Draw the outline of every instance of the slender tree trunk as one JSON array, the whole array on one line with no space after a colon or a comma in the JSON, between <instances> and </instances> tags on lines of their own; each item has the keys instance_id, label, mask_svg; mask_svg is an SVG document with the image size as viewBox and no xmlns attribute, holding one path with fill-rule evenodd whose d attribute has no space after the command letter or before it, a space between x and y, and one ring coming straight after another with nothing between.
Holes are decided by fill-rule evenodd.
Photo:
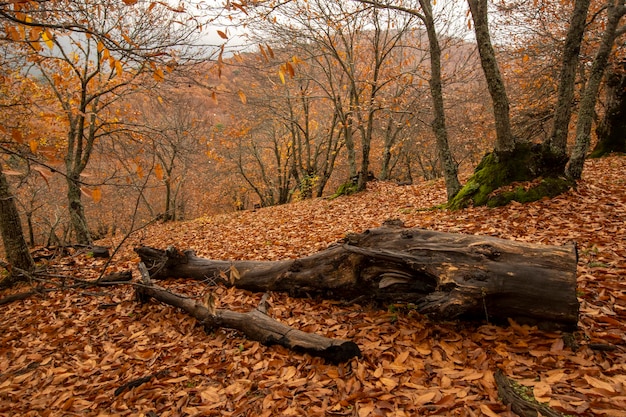
<instances>
[{"instance_id":1,"label":"slender tree trunk","mask_svg":"<svg viewBox=\"0 0 626 417\"><path fill-rule=\"evenodd\" d=\"M590 0L576 0L572 14L568 31L564 46L558 92L558 99L554 115L554 122L551 134L548 138L547 144L550 151L554 154L561 157L566 154L567 141L569 126L572 110L572 105L574 94L576 73L578 65L581 45L586 26L586 20L590 4Z\"/></svg>"},{"instance_id":2,"label":"slender tree trunk","mask_svg":"<svg viewBox=\"0 0 626 417\"><path fill-rule=\"evenodd\" d=\"M76 235L76 239L79 244L84 244L88 245L92 243L92 239L88 227L83 204L81 198L81 192L80 188L79 175L67 175L67 183L68 189L67 194L69 205L70 222Z\"/></svg>"},{"instance_id":3,"label":"slender tree trunk","mask_svg":"<svg viewBox=\"0 0 626 417\"><path fill-rule=\"evenodd\" d=\"M616 64L608 75L606 84L607 88L606 95L607 96L605 113L603 118L596 130L598 141L590 157L599 157L613 152L626 153L626 59L622 59L622 61Z\"/></svg>"},{"instance_id":4,"label":"slender tree trunk","mask_svg":"<svg viewBox=\"0 0 626 417\"><path fill-rule=\"evenodd\" d=\"M419 0L424 13L424 21L427 31L429 41L429 45L431 69L431 74L429 82L433 104L434 119L432 123L432 128L436 139L437 147L440 158L445 180L448 201L452 199L461 189L461 185L458 179L457 165L454 160L450 151L446 125L442 88L441 69L441 49L438 40L430 0Z\"/></svg>"},{"instance_id":5,"label":"slender tree trunk","mask_svg":"<svg viewBox=\"0 0 626 417\"><path fill-rule=\"evenodd\" d=\"M509 152L513 150L515 146L515 141L512 134L511 129L509 110L509 102L503 79L500 72L489 32L488 17L488 4L487 0L468 0L469 5L474 25L475 34L482 67L485 75L488 88L492 100L496 131L496 144L495 148L496 152Z\"/></svg>"},{"instance_id":6,"label":"slender tree trunk","mask_svg":"<svg viewBox=\"0 0 626 417\"><path fill-rule=\"evenodd\" d=\"M606 28L603 34L602 40L592 65L591 73L583 94L578 115L578 119L576 131L576 141L569 161L566 167L566 176L572 179L577 180L581 178L584 163L590 142L590 135L595 112L595 107L600 86L612 49L616 37L620 19L624 16L624 0L620 0L616 3L610 2L608 7Z\"/></svg>"},{"instance_id":7,"label":"slender tree trunk","mask_svg":"<svg viewBox=\"0 0 626 417\"><path fill-rule=\"evenodd\" d=\"M349 174L350 178L356 177L357 173L356 155L353 137L351 116L347 116L349 117L344 121L344 137L347 151L349 170Z\"/></svg>"},{"instance_id":8,"label":"slender tree trunk","mask_svg":"<svg viewBox=\"0 0 626 417\"><path fill-rule=\"evenodd\" d=\"M0 231L2 236L4 248L7 260L11 266L27 271L34 271L35 265L24 236L21 221L15 200L15 198L10 191L6 177L3 172L0 163ZM19 274L11 274L15 277Z\"/></svg>"}]
</instances>

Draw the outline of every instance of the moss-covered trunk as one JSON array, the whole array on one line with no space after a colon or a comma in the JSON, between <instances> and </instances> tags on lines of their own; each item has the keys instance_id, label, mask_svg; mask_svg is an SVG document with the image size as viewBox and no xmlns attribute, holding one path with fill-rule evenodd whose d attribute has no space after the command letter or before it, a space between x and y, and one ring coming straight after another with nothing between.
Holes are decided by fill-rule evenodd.
<instances>
[{"instance_id":1,"label":"moss-covered trunk","mask_svg":"<svg viewBox=\"0 0 626 417\"><path fill-rule=\"evenodd\" d=\"M535 201L545 197L553 197L566 191L574 184L565 178L563 174L567 158L554 155L548 147L526 143L517 143L514 149L509 152L492 152L486 155L476 169L473 175L453 200L449 201L448 208L459 209L470 206L486 205L492 207L504 205L512 201L525 202Z\"/></svg>"}]
</instances>

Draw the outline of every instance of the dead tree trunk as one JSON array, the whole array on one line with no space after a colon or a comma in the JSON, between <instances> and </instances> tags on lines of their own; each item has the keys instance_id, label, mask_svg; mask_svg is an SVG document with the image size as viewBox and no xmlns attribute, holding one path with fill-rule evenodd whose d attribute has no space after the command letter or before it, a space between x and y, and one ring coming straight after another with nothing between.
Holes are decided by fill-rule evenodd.
<instances>
[{"instance_id":1,"label":"dead tree trunk","mask_svg":"<svg viewBox=\"0 0 626 417\"><path fill-rule=\"evenodd\" d=\"M144 247L135 249L142 261L148 265L152 278L184 277L207 280L253 291L284 291L296 296L320 296L350 300L368 299L386 302L411 302L421 312L439 320L463 318L503 322L511 318L521 323L536 324L546 328L572 330L577 326L579 305L576 295L576 275L577 257L575 245L557 247L510 241L491 237L447 233L417 229L404 229L388 225L350 236L322 251L304 258L271 262L210 260L197 257L192 251L180 252L172 248L165 251ZM226 274L233 266L237 271L238 279L228 279Z\"/></svg>"},{"instance_id":2,"label":"dead tree trunk","mask_svg":"<svg viewBox=\"0 0 626 417\"><path fill-rule=\"evenodd\" d=\"M290 349L321 357L333 363L340 363L361 355L360 349L354 342L328 338L316 334L303 332L276 321L266 314L265 299L258 308L245 313L237 312L225 309L216 309L212 311L206 306L201 303L191 299L168 291L153 284L144 265L140 264L139 268L142 276L143 286L137 287L137 294L140 300L145 301L150 298L154 298L164 303L180 308L195 318L208 329L223 327L239 330L246 335L249 339L258 341L266 345L280 345Z\"/></svg>"}]
</instances>

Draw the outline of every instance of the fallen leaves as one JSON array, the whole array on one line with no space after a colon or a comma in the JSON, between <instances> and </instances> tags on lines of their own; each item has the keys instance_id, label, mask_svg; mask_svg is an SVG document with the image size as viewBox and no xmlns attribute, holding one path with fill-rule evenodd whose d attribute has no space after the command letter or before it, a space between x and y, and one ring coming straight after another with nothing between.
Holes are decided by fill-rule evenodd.
<instances>
[{"instance_id":1,"label":"fallen leaves","mask_svg":"<svg viewBox=\"0 0 626 417\"><path fill-rule=\"evenodd\" d=\"M556 410L571 415L621 417L626 406L626 242L617 238L626 223L626 157L588 161L585 176L576 190L555 199L494 209L472 208L458 212L425 209L445 202L445 189L441 182L404 187L374 182L366 193L330 200L316 200L153 227L140 236L141 244L163 247L171 245L195 250L199 255L219 259L277 259L303 256L322 249L345 235L381 225L387 218L400 218L407 226L494 236L537 243L562 244L577 241L579 253L578 283L581 305L580 330L572 335L545 332L514 322L504 328L486 323L434 323L403 305L393 313L374 306L292 298L284 294L270 294L268 315L297 328L355 341L362 349L364 357L340 366L330 366L319 359L243 339L237 332L221 329L207 335L194 319L157 302L142 306L134 302L132 288L119 286L95 294L76 290L50 293L0 307L0 416L19 415L143 415L152 410L160 416L220 415L225 416L400 416L429 415L474 416L513 416L498 399L493 372L498 368ZM214 296L225 308L247 310L258 305L261 295L235 289L214 288ZM101 272L103 261L76 253L56 267L75 276L88 279ZM172 290L201 299L207 290L202 283L179 280L166 283ZM133 268L135 241L130 241L116 267L123 269ZM166 370L170 371L112 397L116 389L131 381ZM228 271L229 278L236 279L236 271Z\"/></svg>"}]
</instances>

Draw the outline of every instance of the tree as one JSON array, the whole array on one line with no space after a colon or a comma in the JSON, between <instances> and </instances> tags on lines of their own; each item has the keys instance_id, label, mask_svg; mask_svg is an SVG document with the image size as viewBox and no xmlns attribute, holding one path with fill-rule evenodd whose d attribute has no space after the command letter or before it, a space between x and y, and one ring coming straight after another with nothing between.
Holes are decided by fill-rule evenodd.
<instances>
[{"instance_id":1,"label":"tree","mask_svg":"<svg viewBox=\"0 0 626 417\"><path fill-rule=\"evenodd\" d=\"M576 129L575 143L569 160L564 173L570 178L577 180L581 178L584 163L590 143L590 135L595 113L596 104L601 82L616 40L619 35L626 33L626 26L619 27L621 18L626 14L625 0L610 0L607 4L607 13L606 24L598 50L592 64L591 71L582 96Z\"/></svg>"},{"instance_id":2,"label":"tree","mask_svg":"<svg viewBox=\"0 0 626 417\"><path fill-rule=\"evenodd\" d=\"M413 16L400 18L390 11L353 2L333 3L320 1L306 2L293 1L265 14L261 28L274 35L272 39L280 44L295 45L299 51L298 58L308 64L308 68L314 68L309 77L327 97L335 111L333 119L337 119L347 155L348 177L358 178L357 189L364 189L368 180L374 131L382 111L387 109L385 102L386 90L395 82L402 79L407 73L406 69L394 65L395 55L402 45L412 22ZM266 15L276 14L276 22L268 27L266 22L275 22ZM290 25L281 24L283 20L289 21Z\"/></svg>"},{"instance_id":3,"label":"tree","mask_svg":"<svg viewBox=\"0 0 626 417\"><path fill-rule=\"evenodd\" d=\"M144 74L152 74L156 81L164 79L164 71L174 69L175 57L185 57L198 29L193 25L183 26L178 23L185 9L175 9L166 4L142 2L129 6L122 3L102 5L89 2L60 0L45 3L25 2L2 6L0 14L6 24L10 47L17 53L23 54L25 62L32 62L37 68L28 75L46 82L56 99L59 114L65 119L65 138L55 138L63 148L64 174L67 185L68 208L73 229L79 243L90 243L92 239L81 199L81 173L87 168L96 141L122 128L114 107L121 97L135 92L140 84L147 83Z\"/></svg>"},{"instance_id":4,"label":"tree","mask_svg":"<svg viewBox=\"0 0 626 417\"><path fill-rule=\"evenodd\" d=\"M168 88L163 85L158 92L158 97L142 97L136 101L136 110L140 110L142 121L144 125L143 142L152 142L151 150L146 152L147 156L152 152L156 159L156 164L154 169L156 177L165 187L165 195L163 200L162 221L172 221L182 218L183 213L176 209L184 205L185 196L181 193L190 170L200 170L199 161L192 162L194 155L204 155L207 139L213 123L207 112L207 101L191 89L180 86L176 88Z\"/></svg>"},{"instance_id":5,"label":"tree","mask_svg":"<svg viewBox=\"0 0 626 417\"><path fill-rule=\"evenodd\" d=\"M613 152L626 153L626 59L622 58L621 61L614 63L607 75L605 109L603 118L598 125L596 131L598 140L594 149L590 156L593 157L599 157Z\"/></svg>"},{"instance_id":6,"label":"tree","mask_svg":"<svg viewBox=\"0 0 626 417\"><path fill-rule=\"evenodd\" d=\"M500 71L491 39L489 31L488 14L488 4L487 0L468 0L476 38L477 45L484 74L487 82L487 86L492 100L495 121L496 137L495 151L503 153L512 151L515 147L515 141L511 131L510 117L509 112L509 101L503 78Z\"/></svg>"},{"instance_id":7,"label":"tree","mask_svg":"<svg viewBox=\"0 0 626 417\"><path fill-rule=\"evenodd\" d=\"M365 3L372 4L378 7L392 8L409 14L417 17L423 22L425 26L429 44L430 66L430 72L429 83L433 108L433 116L432 127L436 140L437 146L446 184L447 195L449 200L453 198L462 187L458 179L457 166L452 156L449 145L444 108L444 104L442 86L442 76L441 49L435 24L435 20L431 3L427 0L420 0L419 4L421 8L421 12L417 10L399 6L387 5L382 5L378 2L362 1Z\"/></svg>"},{"instance_id":8,"label":"tree","mask_svg":"<svg viewBox=\"0 0 626 417\"><path fill-rule=\"evenodd\" d=\"M567 140L569 129L568 129L572 111L572 103L574 95L576 74L583 37L585 30L587 15L591 0L577 0L572 11L569 28L563 49L563 55L561 59L561 73L559 78L558 99L554 115L554 119L552 132L546 144L555 155L564 157L566 153Z\"/></svg>"},{"instance_id":9,"label":"tree","mask_svg":"<svg viewBox=\"0 0 626 417\"><path fill-rule=\"evenodd\" d=\"M623 15L623 2L612 2L598 12L597 17L606 8L606 28L603 32L601 45L594 61L578 112L576 143L568 161L564 153L563 131L568 132L570 104L566 102L574 89L575 80L572 75L578 58L586 14L589 7L589 1L578 0L573 8L561 62L562 70L553 132L541 146L521 142L511 136L505 140L503 134L508 130L502 128L508 118L508 99L504 84L498 81L497 61L490 42L487 21L487 2L483 0L468 0L475 25L475 31L485 74L492 98L498 139L494 152L486 157L477 168L474 175L451 204L454 209L471 203L497 205L504 204L512 199L523 202L556 195L568 189L574 180L579 180L589 141L589 135L601 79L608 60L609 54L618 33L619 21ZM516 181L526 181L542 177L541 183L527 190L519 189L510 192L492 193L501 186Z\"/></svg>"},{"instance_id":10,"label":"tree","mask_svg":"<svg viewBox=\"0 0 626 417\"><path fill-rule=\"evenodd\" d=\"M11 194L7 180L0 162L0 231L2 236L4 248L9 264L8 268L13 278L20 277L22 274L15 269L20 269L27 272L35 269L35 265L24 236L20 216L15 201L15 197Z\"/></svg>"}]
</instances>

